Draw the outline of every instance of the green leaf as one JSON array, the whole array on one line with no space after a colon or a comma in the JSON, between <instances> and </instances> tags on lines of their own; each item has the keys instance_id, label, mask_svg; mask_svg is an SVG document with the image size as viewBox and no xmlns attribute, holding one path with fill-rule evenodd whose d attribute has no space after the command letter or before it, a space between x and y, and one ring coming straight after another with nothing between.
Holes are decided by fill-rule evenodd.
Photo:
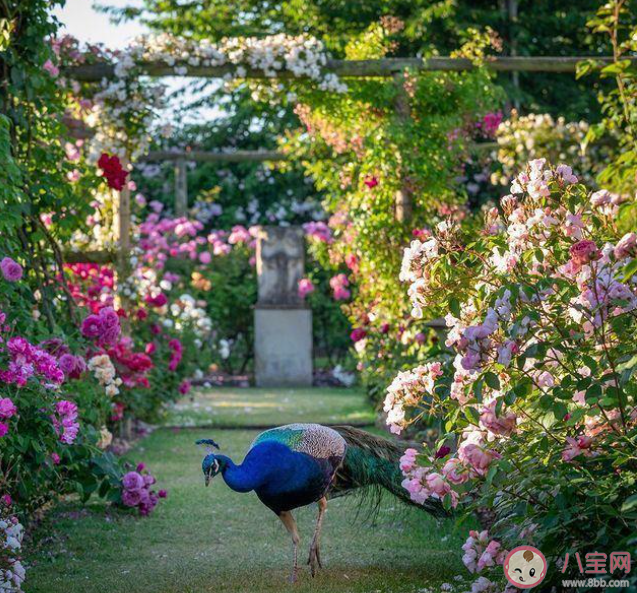
<instances>
[{"instance_id":1,"label":"green leaf","mask_svg":"<svg viewBox=\"0 0 637 593\"><path fill-rule=\"evenodd\" d=\"M637 507L637 494L634 494L625 499L622 505L621 510L623 512L627 512L631 510L636 507Z\"/></svg>"},{"instance_id":2,"label":"green leaf","mask_svg":"<svg viewBox=\"0 0 637 593\"><path fill-rule=\"evenodd\" d=\"M490 371L484 374L484 380L487 386L494 390L500 390L500 382L498 376L494 373Z\"/></svg>"},{"instance_id":3,"label":"green leaf","mask_svg":"<svg viewBox=\"0 0 637 593\"><path fill-rule=\"evenodd\" d=\"M469 422L475 425L479 424L480 417L477 411L474 407L468 406L466 406L464 410L465 415Z\"/></svg>"}]
</instances>

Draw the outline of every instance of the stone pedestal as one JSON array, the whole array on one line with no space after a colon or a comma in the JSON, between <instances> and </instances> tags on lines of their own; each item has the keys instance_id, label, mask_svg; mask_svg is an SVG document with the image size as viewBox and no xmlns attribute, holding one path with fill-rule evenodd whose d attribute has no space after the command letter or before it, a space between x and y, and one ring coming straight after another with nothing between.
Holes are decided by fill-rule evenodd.
<instances>
[{"instance_id":1,"label":"stone pedestal","mask_svg":"<svg viewBox=\"0 0 637 593\"><path fill-rule=\"evenodd\" d=\"M264 308L256 307L255 312L255 378L257 387L312 386L312 313L309 309L287 308Z\"/></svg>"},{"instance_id":2,"label":"stone pedestal","mask_svg":"<svg viewBox=\"0 0 637 593\"><path fill-rule=\"evenodd\" d=\"M312 314L298 294L298 283L304 275L304 233L300 227L279 227L263 226L257 237L257 251L258 301L255 311L255 378L257 386L266 387L291 386L312 386Z\"/></svg>"}]
</instances>

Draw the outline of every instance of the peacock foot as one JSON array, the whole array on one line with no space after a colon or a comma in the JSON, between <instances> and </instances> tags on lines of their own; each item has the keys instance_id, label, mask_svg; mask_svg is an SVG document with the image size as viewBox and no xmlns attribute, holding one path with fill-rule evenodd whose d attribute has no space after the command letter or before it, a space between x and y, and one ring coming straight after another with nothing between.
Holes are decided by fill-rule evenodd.
<instances>
[{"instance_id":1,"label":"peacock foot","mask_svg":"<svg viewBox=\"0 0 637 593\"><path fill-rule=\"evenodd\" d=\"M298 580L297 571L295 568L288 578L288 582L291 584L295 584Z\"/></svg>"},{"instance_id":2,"label":"peacock foot","mask_svg":"<svg viewBox=\"0 0 637 593\"><path fill-rule=\"evenodd\" d=\"M318 571L319 568L323 568L320 556L320 550L318 544L313 543L310 548L308 562L307 562L310 567L312 577L314 577Z\"/></svg>"}]
</instances>

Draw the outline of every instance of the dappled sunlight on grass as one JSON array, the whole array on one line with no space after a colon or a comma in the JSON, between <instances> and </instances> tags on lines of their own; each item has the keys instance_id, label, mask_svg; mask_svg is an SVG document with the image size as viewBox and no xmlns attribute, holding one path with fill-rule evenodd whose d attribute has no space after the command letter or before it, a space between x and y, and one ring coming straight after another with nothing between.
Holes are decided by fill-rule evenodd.
<instances>
[{"instance_id":1,"label":"dappled sunlight on grass","mask_svg":"<svg viewBox=\"0 0 637 593\"><path fill-rule=\"evenodd\" d=\"M298 422L332 423L342 421L347 421L363 424L373 424L375 417L374 413L363 392L356 389L254 389L215 388L197 390L193 397L184 399L173 406L169 413L167 425L188 427L201 426L223 427L228 426L264 426Z\"/></svg>"}]
</instances>

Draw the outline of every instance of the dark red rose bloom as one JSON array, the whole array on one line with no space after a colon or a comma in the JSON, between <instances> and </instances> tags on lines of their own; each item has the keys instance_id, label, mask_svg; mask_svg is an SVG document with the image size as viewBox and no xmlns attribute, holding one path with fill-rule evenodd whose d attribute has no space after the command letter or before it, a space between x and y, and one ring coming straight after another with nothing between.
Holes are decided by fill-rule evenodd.
<instances>
[{"instance_id":1,"label":"dark red rose bloom","mask_svg":"<svg viewBox=\"0 0 637 593\"><path fill-rule=\"evenodd\" d=\"M102 170L108 186L113 189L120 191L124 188L128 174L128 172L124 170L119 158L115 155L110 156L106 153L103 153L98 160L98 167Z\"/></svg>"}]
</instances>

